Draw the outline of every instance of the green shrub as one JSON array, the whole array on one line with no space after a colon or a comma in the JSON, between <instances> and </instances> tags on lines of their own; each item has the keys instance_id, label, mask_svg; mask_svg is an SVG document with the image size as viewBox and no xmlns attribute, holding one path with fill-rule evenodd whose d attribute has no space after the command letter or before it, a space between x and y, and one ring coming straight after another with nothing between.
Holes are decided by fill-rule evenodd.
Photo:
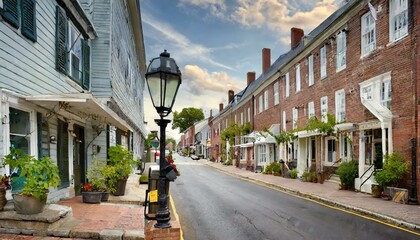
<instances>
[{"instance_id":1,"label":"green shrub","mask_svg":"<svg viewBox=\"0 0 420 240\"><path fill-rule=\"evenodd\" d=\"M336 172L339 176L342 187L343 186L346 188L354 188L354 181L355 179L358 175L358 163L355 161L349 161L347 162L343 162L338 168Z\"/></svg>"},{"instance_id":2,"label":"green shrub","mask_svg":"<svg viewBox=\"0 0 420 240\"><path fill-rule=\"evenodd\" d=\"M270 173L275 172L280 173L281 171L281 166L277 161L273 161L275 162L272 162L265 167L264 172L265 173Z\"/></svg>"},{"instance_id":3,"label":"green shrub","mask_svg":"<svg viewBox=\"0 0 420 240\"><path fill-rule=\"evenodd\" d=\"M374 176L376 181L380 186L384 188L387 186L398 187L401 183L404 177L408 172L408 165L405 161L402 155L396 152L389 155L385 155L385 161L382 170L375 172Z\"/></svg>"},{"instance_id":4,"label":"green shrub","mask_svg":"<svg viewBox=\"0 0 420 240\"><path fill-rule=\"evenodd\" d=\"M298 174L298 170L297 169L293 169L289 171L290 175L290 176L292 179L296 179Z\"/></svg>"},{"instance_id":5,"label":"green shrub","mask_svg":"<svg viewBox=\"0 0 420 240\"><path fill-rule=\"evenodd\" d=\"M143 173L140 178L139 181L140 184L148 183L148 176L144 173Z\"/></svg>"}]
</instances>

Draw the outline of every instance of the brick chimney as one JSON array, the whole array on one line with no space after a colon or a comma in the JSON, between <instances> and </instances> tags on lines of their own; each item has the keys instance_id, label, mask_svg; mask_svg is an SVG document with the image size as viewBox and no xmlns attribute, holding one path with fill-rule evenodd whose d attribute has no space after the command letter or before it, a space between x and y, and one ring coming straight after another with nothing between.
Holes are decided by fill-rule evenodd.
<instances>
[{"instance_id":1,"label":"brick chimney","mask_svg":"<svg viewBox=\"0 0 420 240\"><path fill-rule=\"evenodd\" d=\"M224 107L223 103L220 103L219 106L219 112L221 112L222 111Z\"/></svg>"},{"instance_id":2,"label":"brick chimney","mask_svg":"<svg viewBox=\"0 0 420 240\"><path fill-rule=\"evenodd\" d=\"M268 48L263 48L262 51L262 73L265 74L265 73L271 65L271 50Z\"/></svg>"},{"instance_id":3,"label":"brick chimney","mask_svg":"<svg viewBox=\"0 0 420 240\"><path fill-rule=\"evenodd\" d=\"M234 91L233 90L229 90L228 93L228 103L232 102L232 101L234 98Z\"/></svg>"},{"instance_id":4,"label":"brick chimney","mask_svg":"<svg viewBox=\"0 0 420 240\"><path fill-rule=\"evenodd\" d=\"M297 28L291 28L291 48L293 49L298 46L301 40L304 35L304 33L303 29Z\"/></svg>"},{"instance_id":5,"label":"brick chimney","mask_svg":"<svg viewBox=\"0 0 420 240\"><path fill-rule=\"evenodd\" d=\"M255 79L255 74L256 76L255 72L248 72L247 75L247 86L249 86Z\"/></svg>"}]
</instances>

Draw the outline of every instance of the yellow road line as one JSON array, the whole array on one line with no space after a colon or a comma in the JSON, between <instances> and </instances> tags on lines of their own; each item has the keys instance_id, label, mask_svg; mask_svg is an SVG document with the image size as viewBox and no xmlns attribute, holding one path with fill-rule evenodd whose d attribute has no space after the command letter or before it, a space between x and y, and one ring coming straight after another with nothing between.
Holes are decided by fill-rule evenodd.
<instances>
[{"instance_id":1,"label":"yellow road line","mask_svg":"<svg viewBox=\"0 0 420 240\"><path fill-rule=\"evenodd\" d=\"M172 197L171 196L169 197L172 210L176 220L179 223L180 227L180 233L181 237L180 235L181 238L179 239L183 240L183 236L182 227L180 222L179 217L177 213L175 205Z\"/></svg>"}]
</instances>

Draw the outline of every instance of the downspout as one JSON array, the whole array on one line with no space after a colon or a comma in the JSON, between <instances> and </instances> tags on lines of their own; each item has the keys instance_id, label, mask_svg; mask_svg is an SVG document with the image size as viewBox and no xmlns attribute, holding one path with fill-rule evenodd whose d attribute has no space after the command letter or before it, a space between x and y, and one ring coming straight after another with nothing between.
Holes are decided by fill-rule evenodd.
<instances>
[{"instance_id":1,"label":"downspout","mask_svg":"<svg viewBox=\"0 0 420 240\"><path fill-rule=\"evenodd\" d=\"M417 139L413 138L411 140L412 147L411 145L412 153L412 159L411 170L412 174L411 187L411 195L408 201L410 205L411 204L418 204L417 197L417 185L416 181L417 177L416 171L417 167L417 162L416 155L417 149L416 144L417 146L416 140Z\"/></svg>"}]
</instances>

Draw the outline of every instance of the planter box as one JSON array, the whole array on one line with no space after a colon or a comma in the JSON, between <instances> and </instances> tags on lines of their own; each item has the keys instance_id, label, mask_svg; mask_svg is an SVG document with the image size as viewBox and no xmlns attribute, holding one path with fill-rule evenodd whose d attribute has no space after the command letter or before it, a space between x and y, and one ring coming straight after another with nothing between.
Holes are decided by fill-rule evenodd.
<instances>
[{"instance_id":1,"label":"planter box","mask_svg":"<svg viewBox=\"0 0 420 240\"><path fill-rule=\"evenodd\" d=\"M83 203L100 203L101 201L102 196L102 192L82 192L82 195Z\"/></svg>"},{"instance_id":2,"label":"planter box","mask_svg":"<svg viewBox=\"0 0 420 240\"><path fill-rule=\"evenodd\" d=\"M393 201L406 204L407 202L408 204L408 190L403 188L390 187L386 187L385 192L386 195L390 196L390 197Z\"/></svg>"}]
</instances>

